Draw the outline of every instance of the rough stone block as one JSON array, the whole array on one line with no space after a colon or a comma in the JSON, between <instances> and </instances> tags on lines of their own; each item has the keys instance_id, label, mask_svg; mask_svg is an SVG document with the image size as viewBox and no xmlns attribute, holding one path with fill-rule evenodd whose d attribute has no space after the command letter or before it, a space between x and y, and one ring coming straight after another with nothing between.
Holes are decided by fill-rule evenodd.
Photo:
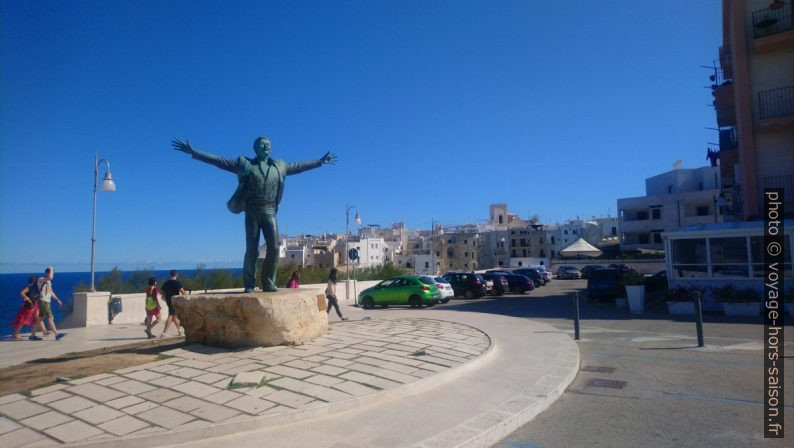
<instances>
[{"instance_id":1,"label":"rough stone block","mask_svg":"<svg viewBox=\"0 0 794 448\"><path fill-rule=\"evenodd\" d=\"M193 295L189 297L175 296L173 301L177 314L184 325L187 342L224 347L257 346L299 345L310 341L326 333L329 327L327 314L317 306L316 290L286 289L273 293L237 293Z\"/></svg>"}]
</instances>

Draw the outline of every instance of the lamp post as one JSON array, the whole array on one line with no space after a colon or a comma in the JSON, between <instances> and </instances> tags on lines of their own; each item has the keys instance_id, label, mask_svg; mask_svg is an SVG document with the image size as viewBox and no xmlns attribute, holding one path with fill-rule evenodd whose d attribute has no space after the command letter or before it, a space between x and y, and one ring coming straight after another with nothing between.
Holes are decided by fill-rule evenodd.
<instances>
[{"instance_id":1,"label":"lamp post","mask_svg":"<svg viewBox=\"0 0 794 448\"><path fill-rule=\"evenodd\" d=\"M354 223L360 226L362 221L361 221L357 207L354 205L346 205L346 232L347 234L345 247L347 263L346 284L346 299L349 299L349 288L350 276L351 260L349 256L349 240L350 236L349 217L349 213L352 209L356 209L356 214L354 219ZM354 295L354 303L357 303L357 299Z\"/></svg>"},{"instance_id":2,"label":"lamp post","mask_svg":"<svg viewBox=\"0 0 794 448\"><path fill-rule=\"evenodd\" d=\"M91 255L90 270L90 291L95 292L95 269L94 271L95 257L96 229L96 215L97 193L98 189L104 192L116 192L116 184L112 178L109 161L106 159L99 159L95 154L94 175L93 202L92 221ZM105 162L107 166L107 171L100 186L98 179L99 165L101 162Z\"/></svg>"},{"instance_id":3,"label":"lamp post","mask_svg":"<svg viewBox=\"0 0 794 448\"><path fill-rule=\"evenodd\" d=\"M443 235L443 228L441 228L441 222L431 219L431 251L432 275L435 276L437 272L436 268L435 251L435 243L434 245L435 237L435 224L439 224L440 228L440 235Z\"/></svg>"},{"instance_id":4,"label":"lamp post","mask_svg":"<svg viewBox=\"0 0 794 448\"><path fill-rule=\"evenodd\" d=\"M472 266L475 271L478 266L478 257L474 253L479 254L479 246L478 248L480 236L479 232L476 232L474 238L474 244L475 250L471 252L474 260L476 260L472 262Z\"/></svg>"},{"instance_id":5,"label":"lamp post","mask_svg":"<svg viewBox=\"0 0 794 448\"><path fill-rule=\"evenodd\" d=\"M505 245L506 239L505 237L501 237L500 239L502 251L502 260L503 262L505 255L506 257L506 252ZM502 264L499 265L502 266Z\"/></svg>"}]
</instances>

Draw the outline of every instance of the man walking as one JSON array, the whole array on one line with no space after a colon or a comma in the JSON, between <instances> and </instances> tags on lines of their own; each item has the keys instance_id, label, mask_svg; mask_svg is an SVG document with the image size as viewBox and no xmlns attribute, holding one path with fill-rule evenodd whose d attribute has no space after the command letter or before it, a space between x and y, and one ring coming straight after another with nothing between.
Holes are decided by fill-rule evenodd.
<instances>
[{"instance_id":1,"label":"man walking","mask_svg":"<svg viewBox=\"0 0 794 448\"><path fill-rule=\"evenodd\" d=\"M52 332L55 336L55 340L59 340L65 336L65 332L59 333L55 325L53 316L51 310L51 300L54 299L58 302L59 306L63 306L62 302L53 291L52 284L52 280L54 276L54 268L50 266L45 269L44 276L37 279L37 287L40 294L39 303L39 313L33 333L29 339L35 341L43 340L35 335L35 328L40 327L45 331L44 336L48 335L42 322L46 319Z\"/></svg>"},{"instance_id":2,"label":"man walking","mask_svg":"<svg viewBox=\"0 0 794 448\"><path fill-rule=\"evenodd\" d=\"M177 328L179 337L182 335L181 327L181 323L176 314L172 302L172 297L178 295L185 295L185 292L180 281L178 281L179 272L175 270L171 270L169 279L165 281L161 287L168 311L168 316L166 320L162 334L159 336L162 338L167 337L167 331L172 321Z\"/></svg>"},{"instance_id":3,"label":"man walking","mask_svg":"<svg viewBox=\"0 0 794 448\"><path fill-rule=\"evenodd\" d=\"M328 151L321 159L299 163L286 163L282 160L270 158L271 146L269 139L265 137L260 137L255 140L253 145L256 155L253 159L241 156L236 159L226 159L219 156L200 151L192 147L189 142L176 139L172 140L173 148L191 155L195 159L236 174L239 182L237 189L227 204L230 211L237 214L245 210L246 250L244 260L244 286L246 292L254 292L260 233L264 234L266 246L266 256L261 268L262 291L276 292L275 280L279 254L276 216L278 207L281 200L286 176L296 174L335 162L336 156Z\"/></svg>"}]
</instances>

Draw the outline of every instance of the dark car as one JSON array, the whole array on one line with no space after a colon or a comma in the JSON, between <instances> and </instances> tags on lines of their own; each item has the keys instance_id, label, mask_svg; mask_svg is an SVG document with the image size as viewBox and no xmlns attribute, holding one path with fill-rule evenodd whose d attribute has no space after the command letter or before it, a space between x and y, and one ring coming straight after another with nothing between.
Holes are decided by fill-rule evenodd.
<instances>
[{"instance_id":1,"label":"dark car","mask_svg":"<svg viewBox=\"0 0 794 448\"><path fill-rule=\"evenodd\" d=\"M605 267L598 265L587 265L580 269L580 270L582 278L588 278L590 273L594 270L598 269L602 269Z\"/></svg>"},{"instance_id":2,"label":"dark car","mask_svg":"<svg viewBox=\"0 0 794 448\"><path fill-rule=\"evenodd\" d=\"M632 267L625 264L611 264L606 268L612 269L616 269L620 271L621 273L625 273L630 271L633 272L637 272L636 269L632 268Z\"/></svg>"},{"instance_id":3,"label":"dark car","mask_svg":"<svg viewBox=\"0 0 794 448\"><path fill-rule=\"evenodd\" d=\"M522 294L528 291L535 289L535 285L533 281L528 277L523 275L515 274L501 274L507 280L508 284L509 291L513 293L517 293Z\"/></svg>"},{"instance_id":4,"label":"dark car","mask_svg":"<svg viewBox=\"0 0 794 448\"><path fill-rule=\"evenodd\" d=\"M511 272L514 274L523 275L530 278L536 286L544 286L546 282L544 277L537 269L531 268L519 268L521 269L516 269Z\"/></svg>"},{"instance_id":5,"label":"dark car","mask_svg":"<svg viewBox=\"0 0 794 448\"><path fill-rule=\"evenodd\" d=\"M485 296L487 292L485 279L480 274L467 273L450 272L442 276L451 284L456 297L463 297L467 299L478 298Z\"/></svg>"},{"instance_id":6,"label":"dark car","mask_svg":"<svg viewBox=\"0 0 794 448\"><path fill-rule=\"evenodd\" d=\"M588 299L595 300L602 298L610 298L614 297L614 293L622 274L620 270L616 269L605 268L591 271L587 283L587 290Z\"/></svg>"},{"instance_id":7,"label":"dark car","mask_svg":"<svg viewBox=\"0 0 794 448\"><path fill-rule=\"evenodd\" d=\"M500 296L509 291L509 285L503 274L499 273L489 273L487 272L483 274L479 274L487 281L492 281L493 285L491 294L496 296Z\"/></svg>"}]
</instances>

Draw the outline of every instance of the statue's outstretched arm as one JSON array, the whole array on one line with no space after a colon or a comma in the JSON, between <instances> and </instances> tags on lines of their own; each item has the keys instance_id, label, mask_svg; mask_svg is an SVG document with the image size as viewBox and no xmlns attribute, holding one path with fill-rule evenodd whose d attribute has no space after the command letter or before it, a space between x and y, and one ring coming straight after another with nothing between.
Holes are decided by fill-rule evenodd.
<instances>
[{"instance_id":1,"label":"statue's outstretched arm","mask_svg":"<svg viewBox=\"0 0 794 448\"><path fill-rule=\"evenodd\" d=\"M287 175L297 174L305 171L317 168L325 164L335 164L337 157L336 155L330 152L328 152L320 159L304 162L289 163L287 166Z\"/></svg>"},{"instance_id":2,"label":"statue's outstretched arm","mask_svg":"<svg viewBox=\"0 0 794 448\"><path fill-rule=\"evenodd\" d=\"M222 169L236 174L238 170L238 161L228 159L212 154L197 150L186 140L184 142L178 139L172 139L172 147L176 150L190 154L195 159L215 166Z\"/></svg>"}]
</instances>

